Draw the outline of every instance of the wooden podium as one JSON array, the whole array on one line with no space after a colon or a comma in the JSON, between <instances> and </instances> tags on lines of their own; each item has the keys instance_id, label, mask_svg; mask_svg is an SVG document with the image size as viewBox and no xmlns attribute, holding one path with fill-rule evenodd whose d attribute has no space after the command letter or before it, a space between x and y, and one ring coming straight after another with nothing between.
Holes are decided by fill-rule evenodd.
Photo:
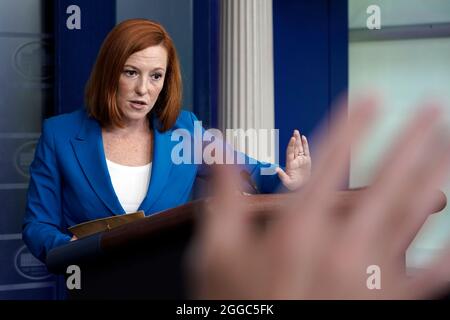
<instances>
[{"instance_id":1,"label":"wooden podium","mask_svg":"<svg viewBox=\"0 0 450 320\"><path fill-rule=\"evenodd\" d=\"M78 265L81 270L81 290L68 290L68 299L179 299L188 298L185 285L184 255L194 230L196 217L207 200L196 200L175 208L164 211L105 232L98 233L56 248L49 252L47 259L48 270L53 273L65 275L68 265ZM263 212L266 217L276 218L276 210L286 200L287 194L245 195L252 209ZM345 212L364 189L352 189L337 192L336 201L333 205L340 211ZM446 196L439 190L440 196L433 212L441 211L446 205Z\"/></svg>"}]
</instances>

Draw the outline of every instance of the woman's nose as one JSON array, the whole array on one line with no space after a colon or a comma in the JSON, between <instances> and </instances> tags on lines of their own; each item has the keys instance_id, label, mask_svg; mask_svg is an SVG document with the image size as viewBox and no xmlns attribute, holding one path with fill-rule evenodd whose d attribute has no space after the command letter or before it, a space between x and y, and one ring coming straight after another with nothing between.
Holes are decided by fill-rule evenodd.
<instances>
[{"instance_id":1,"label":"woman's nose","mask_svg":"<svg viewBox=\"0 0 450 320\"><path fill-rule=\"evenodd\" d=\"M137 94L141 95L145 95L147 92L147 83L146 79L143 78L145 77L140 77L139 81L137 82L135 90Z\"/></svg>"}]
</instances>

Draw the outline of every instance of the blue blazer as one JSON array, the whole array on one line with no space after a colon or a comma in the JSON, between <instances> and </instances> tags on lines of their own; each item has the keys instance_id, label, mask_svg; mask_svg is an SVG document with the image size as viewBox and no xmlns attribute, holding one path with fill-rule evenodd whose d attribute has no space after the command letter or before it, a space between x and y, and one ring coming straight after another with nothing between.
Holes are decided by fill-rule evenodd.
<instances>
[{"instance_id":1,"label":"blue blazer","mask_svg":"<svg viewBox=\"0 0 450 320\"><path fill-rule=\"evenodd\" d=\"M68 227L91 220L125 213L116 195L108 172L103 145L100 125L96 120L88 117L84 109L70 113L53 117L44 121L41 136L35 152L35 157L30 167L30 180L27 198L26 212L23 227L23 239L32 253L43 262L48 252L55 247L68 243L71 237ZM152 172L147 194L138 210L142 210L148 215L183 204L188 201L197 175L207 175L207 165L185 164L174 164L171 160L171 150L179 141L171 141L171 135L174 129L183 128L192 133L194 129L194 122L198 119L190 112L182 111L173 128L165 132L158 131L159 123L156 118L152 118L154 133L154 156L152 160ZM252 165L245 165L245 169L250 173L261 192L275 192L280 183L277 175L261 176L258 170L265 164L259 163Z\"/></svg>"}]
</instances>

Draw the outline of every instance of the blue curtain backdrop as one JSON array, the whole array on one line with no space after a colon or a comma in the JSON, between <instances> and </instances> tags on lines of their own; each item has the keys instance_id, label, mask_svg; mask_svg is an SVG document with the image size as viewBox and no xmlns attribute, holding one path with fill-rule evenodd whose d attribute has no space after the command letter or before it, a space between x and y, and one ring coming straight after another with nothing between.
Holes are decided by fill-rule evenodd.
<instances>
[{"instance_id":1,"label":"blue curtain backdrop","mask_svg":"<svg viewBox=\"0 0 450 320\"><path fill-rule=\"evenodd\" d=\"M303 134L310 136L316 126L328 116L331 102L339 95L346 91L348 84L348 37L347 0L273 0L274 65L275 97L275 127L280 129L280 163L285 164L285 149L294 129L299 129Z\"/></svg>"},{"instance_id":2,"label":"blue curtain backdrop","mask_svg":"<svg viewBox=\"0 0 450 320\"><path fill-rule=\"evenodd\" d=\"M194 0L194 62L194 113L202 120L204 128L217 128L218 124L218 112L219 66L219 48L220 26L220 0Z\"/></svg>"},{"instance_id":3,"label":"blue curtain backdrop","mask_svg":"<svg viewBox=\"0 0 450 320\"><path fill-rule=\"evenodd\" d=\"M56 114L70 112L84 106L84 88L92 67L94 63L101 45L108 32L114 27L116 19L116 5L114 0L55 0L55 55L56 59L55 68L56 72L55 77L55 106ZM66 20L71 15L66 13L67 8L72 5L77 5L81 11L81 29L75 29L71 30L66 27Z\"/></svg>"}]
</instances>

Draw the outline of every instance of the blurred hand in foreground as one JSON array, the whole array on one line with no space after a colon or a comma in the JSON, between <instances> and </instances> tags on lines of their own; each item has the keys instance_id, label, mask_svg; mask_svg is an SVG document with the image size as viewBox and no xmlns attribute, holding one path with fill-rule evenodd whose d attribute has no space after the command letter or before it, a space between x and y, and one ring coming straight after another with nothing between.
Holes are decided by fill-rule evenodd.
<instances>
[{"instance_id":1,"label":"blurred hand in foreground","mask_svg":"<svg viewBox=\"0 0 450 320\"><path fill-rule=\"evenodd\" d=\"M441 110L433 106L426 106L413 118L380 166L370 187L364 191L346 214L337 214L331 205L338 189L346 175L350 151L359 141L376 116L376 102L369 98L358 101L348 119L341 105L327 136L320 139L316 163L309 182L293 195L263 231L254 225L255 213L246 208L244 197L236 194L238 177L235 172L222 167L217 174L218 186L199 224L188 255L188 265L192 297L203 299L415 299L436 297L447 289L450 276L450 254L448 250L426 269L412 277L406 276L404 256L406 250L429 215L436 200L436 191L447 178L450 165L450 141L437 126ZM380 289L368 289L368 267L376 265L380 271Z\"/></svg>"}]
</instances>

